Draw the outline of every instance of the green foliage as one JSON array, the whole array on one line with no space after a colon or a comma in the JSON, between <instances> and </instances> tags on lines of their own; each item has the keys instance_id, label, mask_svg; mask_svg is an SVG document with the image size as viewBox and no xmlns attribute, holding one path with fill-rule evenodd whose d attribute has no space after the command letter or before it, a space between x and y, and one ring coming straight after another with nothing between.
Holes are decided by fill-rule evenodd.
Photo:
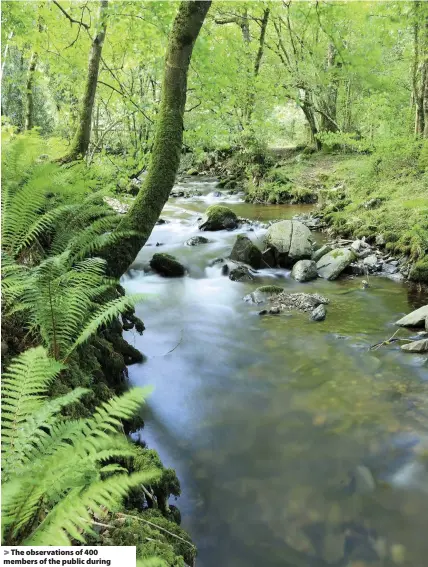
<instances>
[{"instance_id":1,"label":"green foliage","mask_svg":"<svg viewBox=\"0 0 428 567\"><path fill-rule=\"evenodd\" d=\"M123 475L124 469L108 463L112 458L132 456L136 450L123 434L117 433L122 420L130 418L142 404L144 392L135 388L119 398L114 398L98 408L92 418L66 422L57 415L60 409L87 393L81 388L62 397L49 401L46 397L48 385L65 367L48 357L44 349L40 347L27 351L14 360L4 375L2 406L2 512L4 543L40 545L70 545L72 541L84 542L84 534L90 532L94 515L103 514L105 509L114 510L132 487L156 478L156 471L148 470Z\"/></svg>"},{"instance_id":2,"label":"green foliage","mask_svg":"<svg viewBox=\"0 0 428 567\"><path fill-rule=\"evenodd\" d=\"M373 141L359 137L355 133L343 132L320 132L317 137L322 142L323 146L333 149L339 148L343 151L361 153L371 153L374 149Z\"/></svg>"},{"instance_id":3,"label":"green foliage","mask_svg":"<svg viewBox=\"0 0 428 567\"><path fill-rule=\"evenodd\" d=\"M418 261L413 265L409 275L409 279L413 281L420 282L424 282L422 283L428 284L428 254L423 259Z\"/></svg>"}]
</instances>

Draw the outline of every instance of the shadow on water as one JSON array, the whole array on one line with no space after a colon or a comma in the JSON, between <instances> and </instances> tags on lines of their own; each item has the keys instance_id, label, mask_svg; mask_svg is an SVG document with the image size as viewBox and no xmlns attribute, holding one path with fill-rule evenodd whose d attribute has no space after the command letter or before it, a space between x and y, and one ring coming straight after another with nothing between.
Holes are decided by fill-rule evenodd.
<instances>
[{"instance_id":1,"label":"shadow on water","mask_svg":"<svg viewBox=\"0 0 428 567\"><path fill-rule=\"evenodd\" d=\"M159 452L164 464L176 469L183 491L179 502L184 528L189 531L199 548L198 567L267 567L386 566L399 564L411 567L424 567L428 550L428 541L425 534L428 517L428 454L427 405L428 365L424 356L403 354L397 346L369 352L368 347L394 334L394 321L414 303L404 285L382 278L372 278L369 290L362 290L358 279L300 284L290 279L288 270L272 270L253 283L236 283L221 275L219 266L208 267L212 259L228 255L238 232L249 231L250 238L261 241L266 229L249 226L233 232L203 233L213 242L195 247L184 246L185 240L198 233L197 218L215 199L242 211L240 215L257 219L290 218L303 209L279 205L265 208L240 202L236 195L215 197L215 183L191 181L191 187L203 191L200 197L170 199L162 215L169 223L158 225L123 282L128 291L147 293L147 300L136 309L148 328L142 337L128 333L127 338L149 356L145 364L129 367L133 384L155 386L146 408L144 439ZM330 298L327 320L313 324L304 313L259 318L259 307L243 302L242 297L262 283L273 280L291 291L318 292ZM143 270L154 252L159 250L173 254L188 267L188 277L167 280Z\"/></svg>"}]
</instances>

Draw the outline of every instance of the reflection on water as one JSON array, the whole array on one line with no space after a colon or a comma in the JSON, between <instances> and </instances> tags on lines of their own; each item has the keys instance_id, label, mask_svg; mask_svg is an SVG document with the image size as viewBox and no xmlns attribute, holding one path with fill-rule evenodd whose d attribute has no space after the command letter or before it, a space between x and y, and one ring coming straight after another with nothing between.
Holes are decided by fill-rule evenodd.
<instances>
[{"instance_id":1,"label":"reflection on water","mask_svg":"<svg viewBox=\"0 0 428 567\"><path fill-rule=\"evenodd\" d=\"M394 334L393 322L410 307L405 286L386 279L373 277L369 290L361 290L359 279L299 284L290 279L288 270L269 271L269 276L291 291L318 292L330 298L326 322L312 323L305 314L294 313L277 317L259 318L257 306L243 302L241 298L267 279L262 274L258 283L236 283L222 276L217 266L207 267L211 260L229 253L237 234L253 227L231 232L203 233L213 242L195 247L184 246L185 240L198 233L197 218L213 200L230 202L239 215L259 219L290 218L303 208L281 206L263 207L237 202L237 196L214 197L215 184L192 182L205 195L192 199L171 199L162 215L169 223L157 226L123 283L128 290L146 293L148 299L136 309L148 328L142 337L129 333L127 338L149 356L146 363L129 368L133 384L155 386L146 409L144 439L158 450L165 465L176 468L184 492L179 502L184 528L190 532L199 549L198 567L238 567L403 565L421 567L427 564L428 542L425 535L428 516L428 455L427 406L428 367L423 356L402 354L397 346L368 352L368 347ZM142 271L155 250L173 253L190 271L185 278L169 280ZM248 235L256 241L263 237L264 229L255 227Z\"/></svg>"}]
</instances>

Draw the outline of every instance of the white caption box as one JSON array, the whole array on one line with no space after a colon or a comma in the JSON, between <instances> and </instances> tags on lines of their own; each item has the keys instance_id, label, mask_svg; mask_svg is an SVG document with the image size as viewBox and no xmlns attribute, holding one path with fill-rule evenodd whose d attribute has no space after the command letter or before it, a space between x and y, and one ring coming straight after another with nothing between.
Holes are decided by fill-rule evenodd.
<instances>
[{"instance_id":1,"label":"white caption box","mask_svg":"<svg viewBox=\"0 0 428 567\"><path fill-rule=\"evenodd\" d=\"M103 547L97 546L43 546L39 547L23 546L5 547L0 547L0 566L56 566L60 567L77 566L133 567L136 567L136 550L135 546L107 546Z\"/></svg>"}]
</instances>

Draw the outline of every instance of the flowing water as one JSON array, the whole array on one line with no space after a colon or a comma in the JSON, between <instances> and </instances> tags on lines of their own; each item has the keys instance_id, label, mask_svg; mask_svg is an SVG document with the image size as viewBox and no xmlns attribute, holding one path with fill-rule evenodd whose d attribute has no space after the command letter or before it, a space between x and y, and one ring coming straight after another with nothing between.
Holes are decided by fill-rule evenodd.
<instances>
[{"instance_id":1,"label":"flowing water","mask_svg":"<svg viewBox=\"0 0 428 567\"><path fill-rule=\"evenodd\" d=\"M185 187L202 191L202 197L170 199L161 217L170 222L157 226L123 281L128 291L146 293L146 300L136 308L147 329L141 337L128 332L127 339L149 357L146 362L129 368L132 384L154 386L145 410L145 428L141 434L150 447L157 449L165 465L176 469L183 491L178 503L182 516L182 526L190 533L199 549L197 567L244 567L393 566L425 567L428 563L428 406L428 368L426 356L401 353L397 343L369 352L368 347L394 334L394 321L417 306L402 283L372 276L370 289L362 290L359 278L327 282L320 279L303 285L293 281L287 270L262 270L256 282L238 284L221 275L220 265L209 265L213 259L228 256L238 233L246 232L256 243L261 241L266 229L248 226L235 231L199 233L196 221L209 204L224 202L240 216L259 220L284 219L309 209L305 206L260 206L243 203L239 195L216 194L215 181L187 180ZM242 297L264 283L276 283L291 291L319 292L330 299L327 318L322 324L309 321L307 314L293 312L288 315L259 317L260 307L244 302ZM171 252L189 269L186 278L166 279L143 270L154 252ZM209 236L211 243L192 247L183 245L192 235Z\"/></svg>"}]
</instances>

